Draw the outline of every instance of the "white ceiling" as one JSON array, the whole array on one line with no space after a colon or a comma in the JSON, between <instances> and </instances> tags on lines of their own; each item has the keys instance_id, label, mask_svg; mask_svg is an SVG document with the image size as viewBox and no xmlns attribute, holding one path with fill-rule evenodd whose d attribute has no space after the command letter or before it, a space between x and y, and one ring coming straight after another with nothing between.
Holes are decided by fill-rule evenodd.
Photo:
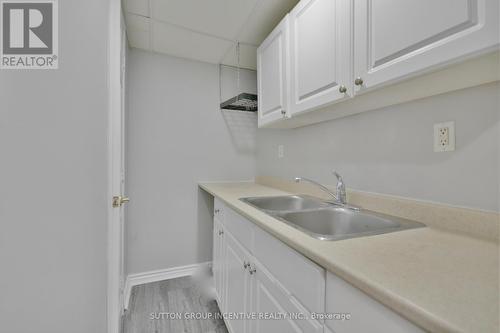
<instances>
[{"instance_id":1,"label":"white ceiling","mask_svg":"<svg viewBox=\"0 0 500 333\"><path fill-rule=\"evenodd\" d=\"M237 65L236 42L240 41L240 63L241 67L256 69L256 50L258 46L279 22L295 5L299 0L124 0L126 26L130 46L151 51L217 64Z\"/></svg>"}]
</instances>

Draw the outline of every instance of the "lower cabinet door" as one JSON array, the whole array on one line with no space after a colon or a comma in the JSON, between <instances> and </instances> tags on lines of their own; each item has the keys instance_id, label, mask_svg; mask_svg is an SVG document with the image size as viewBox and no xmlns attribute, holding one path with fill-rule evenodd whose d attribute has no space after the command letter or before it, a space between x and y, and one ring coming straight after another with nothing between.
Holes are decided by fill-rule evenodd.
<instances>
[{"instance_id":1,"label":"lower cabinet door","mask_svg":"<svg viewBox=\"0 0 500 333\"><path fill-rule=\"evenodd\" d=\"M252 314L254 317L250 322L251 333L299 333L323 333L323 325L314 319L310 319L309 314L305 309L300 307L293 299L278 283L265 268L257 263L251 265L256 269L253 275L252 288Z\"/></svg>"},{"instance_id":2,"label":"lower cabinet door","mask_svg":"<svg viewBox=\"0 0 500 333\"><path fill-rule=\"evenodd\" d=\"M225 293L223 288L224 284L224 275L223 266L225 254L224 249L224 232L222 224L216 219L214 219L213 244L213 254L212 267L215 289L217 297L219 308L223 311Z\"/></svg>"},{"instance_id":3,"label":"lower cabinet door","mask_svg":"<svg viewBox=\"0 0 500 333\"><path fill-rule=\"evenodd\" d=\"M220 291L218 287L218 266L220 261L219 258L219 241L218 243L219 238L218 235L219 225L218 221L214 218L213 225L213 238L212 261L212 270L214 282L215 290L216 291L217 299L220 304Z\"/></svg>"},{"instance_id":4,"label":"lower cabinet door","mask_svg":"<svg viewBox=\"0 0 500 333\"><path fill-rule=\"evenodd\" d=\"M250 309L251 288L250 281L251 276L246 264L250 261L250 256L246 250L238 243L230 233L226 230L224 234L225 244L225 277L224 281L226 294L225 297L224 311L229 315L234 317L226 317L226 323L231 333L248 333L252 332L248 328L248 320L244 317L238 317L232 316L248 313Z\"/></svg>"},{"instance_id":5,"label":"lower cabinet door","mask_svg":"<svg viewBox=\"0 0 500 333\"><path fill-rule=\"evenodd\" d=\"M326 313L347 314L351 315L349 320L337 320L329 319L325 321L326 326L333 332L338 333L379 332L418 333L424 333L424 331L396 313L391 310L334 274L329 272L327 273L326 296Z\"/></svg>"}]
</instances>

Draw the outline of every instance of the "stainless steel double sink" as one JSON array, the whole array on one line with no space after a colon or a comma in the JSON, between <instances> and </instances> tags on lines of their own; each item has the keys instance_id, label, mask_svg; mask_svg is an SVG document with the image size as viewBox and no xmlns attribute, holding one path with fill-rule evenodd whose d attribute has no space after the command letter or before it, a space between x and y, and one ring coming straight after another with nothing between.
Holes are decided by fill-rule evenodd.
<instances>
[{"instance_id":1,"label":"stainless steel double sink","mask_svg":"<svg viewBox=\"0 0 500 333\"><path fill-rule=\"evenodd\" d=\"M289 196L257 197L241 198L240 200L262 211L315 238L322 240L338 240L394 232L426 226L421 223L358 208L340 205L304 195L291 195Z\"/></svg>"}]
</instances>

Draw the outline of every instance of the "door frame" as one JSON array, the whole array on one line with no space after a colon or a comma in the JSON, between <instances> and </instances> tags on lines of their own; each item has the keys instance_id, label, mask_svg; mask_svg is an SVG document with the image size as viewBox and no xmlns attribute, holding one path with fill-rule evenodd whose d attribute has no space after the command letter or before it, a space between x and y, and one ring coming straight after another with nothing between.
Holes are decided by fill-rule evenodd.
<instances>
[{"instance_id":1,"label":"door frame","mask_svg":"<svg viewBox=\"0 0 500 333\"><path fill-rule=\"evenodd\" d=\"M107 205L108 209L107 226L107 302L106 306L107 328L107 333L120 333L121 327L121 318L124 310L123 295L123 282L124 278L123 265L123 222L122 218L123 208L113 208L113 196L122 194L122 181L124 138L123 140L124 127L123 96L124 92L122 86L122 60L123 34L124 24L120 0L109 0L108 53L108 75L107 79L108 91L108 157L108 178Z\"/></svg>"}]
</instances>

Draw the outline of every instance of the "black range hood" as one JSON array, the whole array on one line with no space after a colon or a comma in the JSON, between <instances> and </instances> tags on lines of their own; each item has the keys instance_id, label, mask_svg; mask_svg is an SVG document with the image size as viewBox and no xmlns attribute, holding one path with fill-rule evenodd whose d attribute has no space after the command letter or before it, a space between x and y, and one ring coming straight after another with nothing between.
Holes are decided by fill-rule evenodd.
<instances>
[{"instance_id":1,"label":"black range hood","mask_svg":"<svg viewBox=\"0 0 500 333\"><path fill-rule=\"evenodd\" d=\"M221 109L231 110L235 110L251 112L257 112L257 95L248 93L241 93L225 101L220 104Z\"/></svg>"}]
</instances>

